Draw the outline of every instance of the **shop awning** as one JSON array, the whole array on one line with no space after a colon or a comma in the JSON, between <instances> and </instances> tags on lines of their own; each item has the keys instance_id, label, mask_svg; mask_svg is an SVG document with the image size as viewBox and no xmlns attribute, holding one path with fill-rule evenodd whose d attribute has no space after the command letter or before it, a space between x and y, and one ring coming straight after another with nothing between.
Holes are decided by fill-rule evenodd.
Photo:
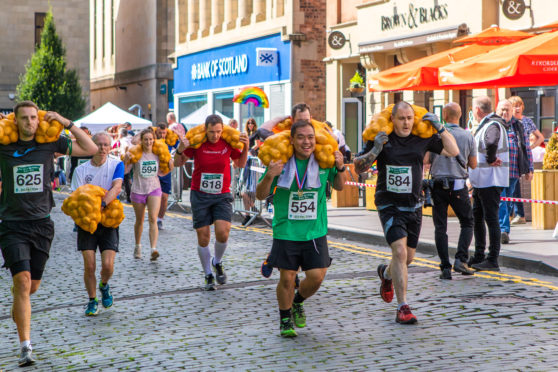
<instances>
[{"instance_id":1,"label":"shop awning","mask_svg":"<svg viewBox=\"0 0 558 372\"><path fill-rule=\"evenodd\" d=\"M467 89L509 87L558 85L558 31L553 31L498 48L482 55L439 68L439 84L444 89Z\"/></svg>"},{"instance_id":2,"label":"shop awning","mask_svg":"<svg viewBox=\"0 0 558 372\"><path fill-rule=\"evenodd\" d=\"M368 87L369 91L386 91L409 90L430 90L439 89L438 76L438 68L442 66L466 59L489 51L499 47L499 45L481 45L471 44L450 49L403 64L383 71L373 75L368 79Z\"/></svg>"},{"instance_id":3,"label":"shop awning","mask_svg":"<svg viewBox=\"0 0 558 372\"><path fill-rule=\"evenodd\" d=\"M526 32L506 29L502 29L497 26L492 26L476 34L466 36L453 41L453 43L460 44L481 44L490 45L497 44L495 45L509 44L535 36L534 35Z\"/></svg>"}]
</instances>

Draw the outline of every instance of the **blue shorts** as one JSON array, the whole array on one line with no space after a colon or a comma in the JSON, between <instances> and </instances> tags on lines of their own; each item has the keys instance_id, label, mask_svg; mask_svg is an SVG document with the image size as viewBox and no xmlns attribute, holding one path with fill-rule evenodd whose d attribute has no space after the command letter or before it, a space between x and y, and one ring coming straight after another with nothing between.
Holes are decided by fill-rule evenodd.
<instances>
[{"instance_id":1,"label":"blue shorts","mask_svg":"<svg viewBox=\"0 0 558 372\"><path fill-rule=\"evenodd\" d=\"M159 177L159 179L161 187L162 192L166 194L171 194L172 186L172 172L169 172L168 174L162 177Z\"/></svg>"}]
</instances>

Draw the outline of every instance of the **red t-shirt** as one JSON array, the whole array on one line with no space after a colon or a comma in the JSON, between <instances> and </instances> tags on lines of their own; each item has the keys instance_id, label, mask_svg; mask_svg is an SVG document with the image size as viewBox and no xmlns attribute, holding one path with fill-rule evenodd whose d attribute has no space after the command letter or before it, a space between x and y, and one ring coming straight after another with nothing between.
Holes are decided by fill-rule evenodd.
<instances>
[{"instance_id":1,"label":"red t-shirt","mask_svg":"<svg viewBox=\"0 0 558 372\"><path fill-rule=\"evenodd\" d=\"M240 151L231 147L226 141L221 138L218 142L214 144L207 141L202 144L198 149L189 148L184 151L185 156L194 160L194 172L192 178L191 190L199 191L211 194L221 194L230 192L231 175L230 168L230 159L237 159L242 155Z\"/></svg>"}]
</instances>

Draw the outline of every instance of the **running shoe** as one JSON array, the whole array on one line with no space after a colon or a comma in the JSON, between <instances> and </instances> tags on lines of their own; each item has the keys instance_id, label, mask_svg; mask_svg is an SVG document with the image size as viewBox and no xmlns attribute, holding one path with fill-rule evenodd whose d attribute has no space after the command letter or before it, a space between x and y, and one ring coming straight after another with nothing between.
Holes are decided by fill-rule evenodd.
<instances>
[{"instance_id":1,"label":"running shoe","mask_svg":"<svg viewBox=\"0 0 558 372\"><path fill-rule=\"evenodd\" d=\"M20 367L31 366L31 365L35 364L35 360L32 355L32 349L28 347L22 347L21 350L21 354L19 359L18 360L18 366Z\"/></svg>"},{"instance_id":2,"label":"running shoe","mask_svg":"<svg viewBox=\"0 0 558 372\"><path fill-rule=\"evenodd\" d=\"M268 253L268 255L264 261L261 266L261 273L265 278L269 278L272 274L273 270L273 266L272 266L268 263L269 255Z\"/></svg>"},{"instance_id":3,"label":"running shoe","mask_svg":"<svg viewBox=\"0 0 558 372\"><path fill-rule=\"evenodd\" d=\"M141 247L139 246L135 246L134 251L134 258L139 259L141 259L142 255L141 257Z\"/></svg>"},{"instance_id":4,"label":"running shoe","mask_svg":"<svg viewBox=\"0 0 558 372\"><path fill-rule=\"evenodd\" d=\"M163 221L161 220L159 221L157 221L158 230L164 230L163 225Z\"/></svg>"},{"instance_id":5,"label":"running shoe","mask_svg":"<svg viewBox=\"0 0 558 372\"><path fill-rule=\"evenodd\" d=\"M293 322L291 318L282 318L280 322L280 335L283 337L296 337L297 335L296 331L295 331Z\"/></svg>"},{"instance_id":6,"label":"running shoe","mask_svg":"<svg viewBox=\"0 0 558 372\"><path fill-rule=\"evenodd\" d=\"M398 311L397 309L396 318L396 322L402 324L413 324L417 322L417 318L413 315L409 306L407 305L403 305Z\"/></svg>"},{"instance_id":7,"label":"running shoe","mask_svg":"<svg viewBox=\"0 0 558 372\"><path fill-rule=\"evenodd\" d=\"M224 271L222 263L214 264L214 261L213 263L214 257L211 262L212 264L213 270L215 271L216 275L216 279L217 283L221 285L225 284L227 280L227 276L225 272Z\"/></svg>"},{"instance_id":8,"label":"running shoe","mask_svg":"<svg viewBox=\"0 0 558 372\"><path fill-rule=\"evenodd\" d=\"M209 274L205 276L205 288L204 286L205 291L213 291L216 289L215 284L215 282L213 274Z\"/></svg>"},{"instance_id":9,"label":"running shoe","mask_svg":"<svg viewBox=\"0 0 558 372\"><path fill-rule=\"evenodd\" d=\"M384 273L387 266L388 265L382 264L380 264L377 269L378 275L381 280L380 294L382 298L385 302L389 303L393 300L394 292L392 281L384 278Z\"/></svg>"},{"instance_id":10,"label":"running shoe","mask_svg":"<svg viewBox=\"0 0 558 372\"><path fill-rule=\"evenodd\" d=\"M113 297L110 292L110 287L108 283L103 288L102 283L99 283L99 288L102 294L102 299L101 301L104 308L110 308L113 304Z\"/></svg>"},{"instance_id":11,"label":"running shoe","mask_svg":"<svg viewBox=\"0 0 558 372\"><path fill-rule=\"evenodd\" d=\"M156 261L159 256L159 251L158 253L157 249L152 249L151 252L151 256L150 260L152 261Z\"/></svg>"},{"instance_id":12,"label":"running shoe","mask_svg":"<svg viewBox=\"0 0 558 372\"><path fill-rule=\"evenodd\" d=\"M292 313L294 320L294 324L299 328L304 328L306 325L306 318L303 303L294 303L293 301L292 308Z\"/></svg>"},{"instance_id":13,"label":"running shoe","mask_svg":"<svg viewBox=\"0 0 558 372\"><path fill-rule=\"evenodd\" d=\"M95 297L95 299L90 300L86 307L85 314L87 316L94 316L98 314L99 312L98 305L98 301Z\"/></svg>"}]
</instances>

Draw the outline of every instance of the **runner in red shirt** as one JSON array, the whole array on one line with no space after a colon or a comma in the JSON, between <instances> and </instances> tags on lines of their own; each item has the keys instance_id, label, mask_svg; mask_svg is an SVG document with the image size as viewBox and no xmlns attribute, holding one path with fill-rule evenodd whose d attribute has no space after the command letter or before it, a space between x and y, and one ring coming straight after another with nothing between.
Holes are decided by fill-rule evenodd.
<instances>
[{"instance_id":1,"label":"runner in red shirt","mask_svg":"<svg viewBox=\"0 0 558 372\"><path fill-rule=\"evenodd\" d=\"M197 149L189 148L189 143L186 138L182 137L174 158L175 166L182 166L187 159L194 159L194 172L192 178L190 198L193 217L193 226L197 233L198 243L198 252L205 275L205 290L215 290L215 279L212 273L212 266L216 273L217 284L226 284L226 277L221 261L227 246L233 212L232 207L233 198L230 191L231 175L230 161L232 159L236 167L243 168L247 160L249 139L245 133L240 133L240 140L245 144L242 152L231 147L221 136L223 129L223 121L219 115L209 115L205 121L207 141ZM210 228L211 224L215 224L215 233L214 256L212 259L209 247L210 237Z\"/></svg>"}]
</instances>

